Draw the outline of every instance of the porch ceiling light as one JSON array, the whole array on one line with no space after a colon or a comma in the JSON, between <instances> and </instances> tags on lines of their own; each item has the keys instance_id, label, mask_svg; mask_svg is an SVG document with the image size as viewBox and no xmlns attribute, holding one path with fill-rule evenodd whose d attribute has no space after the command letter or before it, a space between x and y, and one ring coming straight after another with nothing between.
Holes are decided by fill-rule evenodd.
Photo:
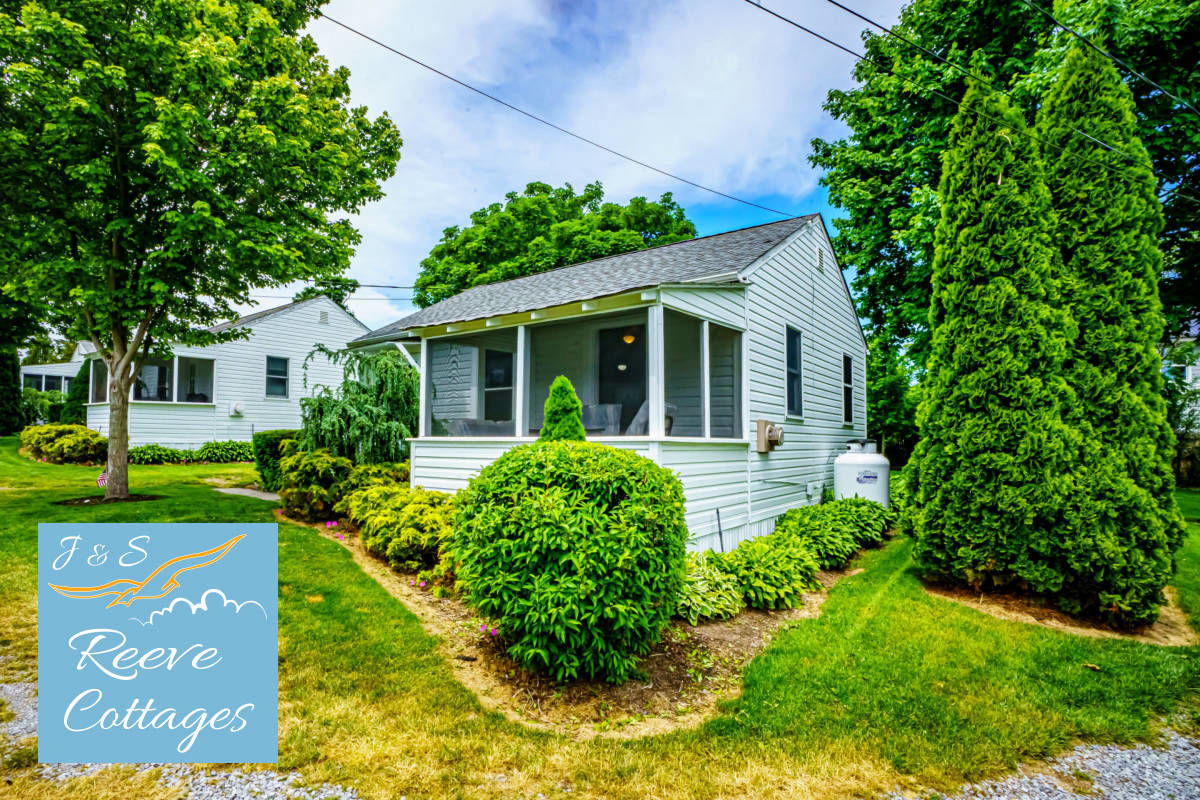
<instances>
[{"instance_id":1,"label":"porch ceiling light","mask_svg":"<svg viewBox=\"0 0 1200 800\"><path fill-rule=\"evenodd\" d=\"M627 364L622 363L617 365L617 370L623 372L627 370L628 366Z\"/></svg>"},{"instance_id":2,"label":"porch ceiling light","mask_svg":"<svg viewBox=\"0 0 1200 800\"><path fill-rule=\"evenodd\" d=\"M622 338L623 342L627 344L633 344L636 340L636 336L632 329L627 329Z\"/></svg>"}]
</instances>

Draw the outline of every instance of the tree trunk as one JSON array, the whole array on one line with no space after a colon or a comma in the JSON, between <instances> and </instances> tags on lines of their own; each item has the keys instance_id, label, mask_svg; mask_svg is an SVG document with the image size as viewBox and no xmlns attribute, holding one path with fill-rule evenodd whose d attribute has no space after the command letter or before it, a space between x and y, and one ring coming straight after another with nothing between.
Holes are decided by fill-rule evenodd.
<instances>
[{"instance_id":1,"label":"tree trunk","mask_svg":"<svg viewBox=\"0 0 1200 800\"><path fill-rule=\"evenodd\" d=\"M107 482L105 489L105 499L124 499L129 497L128 465L128 421L130 380L119 376L110 375L109 386L109 403L110 409L108 447Z\"/></svg>"}]
</instances>

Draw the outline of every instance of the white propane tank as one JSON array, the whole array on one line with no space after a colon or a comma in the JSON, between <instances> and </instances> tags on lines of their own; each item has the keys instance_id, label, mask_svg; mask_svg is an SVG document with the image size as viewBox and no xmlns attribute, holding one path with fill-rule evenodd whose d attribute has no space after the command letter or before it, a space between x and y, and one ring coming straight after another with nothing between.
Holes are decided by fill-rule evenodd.
<instances>
[{"instance_id":1,"label":"white propane tank","mask_svg":"<svg viewBox=\"0 0 1200 800\"><path fill-rule=\"evenodd\" d=\"M886 457L876 452L875 443L860 439L847 442L848 451L836 457L834 464L834 493L836 500L851 497L862 497L879 503L885 507L889 505L889 463Z\"/></svg>"}]
</instances>

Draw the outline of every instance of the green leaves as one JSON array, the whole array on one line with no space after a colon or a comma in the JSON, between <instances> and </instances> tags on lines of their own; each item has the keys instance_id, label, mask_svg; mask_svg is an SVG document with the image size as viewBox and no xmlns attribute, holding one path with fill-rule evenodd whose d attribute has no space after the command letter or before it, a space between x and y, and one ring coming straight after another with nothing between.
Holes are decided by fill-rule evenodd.
<instances>
[{"instance_id":1,"label":"green leaves","mask_svg":"<svg viewBox=\"0 0 1200 800\"><path fill-rule=\"evenodd\" d=\"M570 380L564 376L560 375L553 380L544 408L544 422L538 441L585 441L586 434L582 421L582 405Z\"/></svg>"},{"instance_id":2,"label":"green leaves","mask_svg":"<svg viewBox=\"0 0 1200 800\"><path fill-rule=\"evenodd\" d=\"M453 551L463 598L486 617L496 620L514 659L528 669L545 671L560 682L583 676L621 683L658 637L674 611L684 572L684 550L688 534L684 524L682 487L674 473L633 452L585 442L557 441L515 447L483 470L459 496Z\"/></svg>"},{"instance_id":3,"label":"green leaves","mask_svg":"<svg viewBox=\"0 0 1200 800\"><path fill-rule=\"evenodd\" d=\"M558 189L537 181L526 186L523 193L509 192L503 205L496 203L471 214L471 226L446 228L442 239L421 264L414 300L418 306L427 306L477 285L538 273L550 269L694 237L697 230L668 192L656 203L637 196L626 206L603 202L603 190L599 182L590 184L577 196L569 183Z\"/></svg>"}]
</instances>

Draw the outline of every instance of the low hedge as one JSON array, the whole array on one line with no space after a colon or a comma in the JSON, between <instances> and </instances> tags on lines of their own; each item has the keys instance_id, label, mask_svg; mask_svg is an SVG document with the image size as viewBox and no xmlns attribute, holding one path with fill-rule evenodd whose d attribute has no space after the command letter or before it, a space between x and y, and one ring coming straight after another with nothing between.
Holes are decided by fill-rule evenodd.
<instances>
[{"instance_id":1,"label":"low hedge","mask_svg":"<svg viewBox=\"0 0 1200 800\"><path fill-rule=\"evenodd\" d=\"M746 608L742 590L735 576L723 570L717 556L709 550L701 553L688 553L686 560L685 576L680 591L676 614L694 626L703 621L726 619L734 616Z\"/></svg>"},{"instance_id":2,"label":"low hedge","mask_svg":"<svg viewBox=\"0 0 1200 800\"><path fill-rule=\"evenodd\" d=\"M140 445L129 449L128 463L147 465L203 463L230 463L251 461L252 455L250 442L232 440L207 442L198 449L178 449L155 444Z\"/></svg>"},{"instance_id":3,"label":"low hedge","mask_svg":"<svg viewBox=\"0 0 1200 800\"><path fill-rule=\"evenodd\" d=\"M128 453L128 463L145 465L152 464L182 464L197 460L196 451L166 447L156 444L147 444L129 448Z\"/></svg>"},{"instance_id":4,"label":"low hedge","mask_svg":"<svg viewBox=\"0 0 1200 800\"><path fill-rule=\"evenodd\" d=\"M686 539L682 486L675 473L633 452L588 442L555 441L527 444L511 449L481 471L459 495L452 548L459 586L466 601L485 617L496 622L512 657L526 669L545 672L559 682L583 676L621 683L634 671L638 658L649 651L674 613L683 579Z\"/></svg>"},{"instance_id":5,"label":"low hedge","mask_svg":"<svg viewBox=\"0 0 1200 800\"><path fill-rule=\"evenodd\" d=\"M97 432L81 425L48 424L44 425L28 426L21 431L20 438L21 445L26 448L31 456L53 463L69 463L96 464L104 462L107 456L107 439Z\"/></svg>"},{"instance_id":6,"label":"low hedge","mask_svg":"<svg viewBox=\"0 0 1200 800\"><path fill-rule=\"evenodd\" d=\"M783 515L777 524L776 532L803 542L814 555L821 569L838 569L844 566L860 548L880 544L884 534L893 524L895 515L877 503L861 498L849 498L795 509Z\"/></svg>"},{"instance_id":7,"label":"low hedge","mask_svg":"<svg viewBox=\"0 0 1200 800\"><path fill-rule=\"evenodd\" d=\"M453 583L453 567L448 548L453 532L453 496L419 488L411 489L396 483L369 486L348 493L336 504L335 511L344 514L357 527L364 546L368 551L385 560L395 569L419 573L419 579L426 584L433 584L434 593L440 595Z\"/></svg>"},{"instance_id":8,"label":"low hedge","mask_svg":"<svg viewBox=\"0 0 1200 800\"><path fill-rule=\"evenodd\" d=\"M233 440L206 442L196 452L196 460L213 463L223 463L246 462L255 460L252 442Z\"/></svg>"},{"instance_id":9,"label":"low hedge","mask_svg":"<svg viewBox=\"0 0 1200 800\"><path fill-rule=\"evenodd\" d=\"M284 456L279 463L282 484L279 491L282 507L287 516L308 521L325 521L333 519L335 515L334 507L341 497L340 486L351 473L354 464L347 458L333 455L328 450L320 449L311 451L296 451Z\"/></svg>"},{"instance_id":10,"label":"low hedge","mask_svg":"<svg viewBox=\"0 0 1200 800\"><path fill-rule=\"evenodd\" d=\"M281 445L285 440L295 440L302 432L298 430L278 429L256 432L252 437L252 453L262 488L271 491L278 491L281 486L280 461L283 456Z\"/></svg>"}]
</instances>

